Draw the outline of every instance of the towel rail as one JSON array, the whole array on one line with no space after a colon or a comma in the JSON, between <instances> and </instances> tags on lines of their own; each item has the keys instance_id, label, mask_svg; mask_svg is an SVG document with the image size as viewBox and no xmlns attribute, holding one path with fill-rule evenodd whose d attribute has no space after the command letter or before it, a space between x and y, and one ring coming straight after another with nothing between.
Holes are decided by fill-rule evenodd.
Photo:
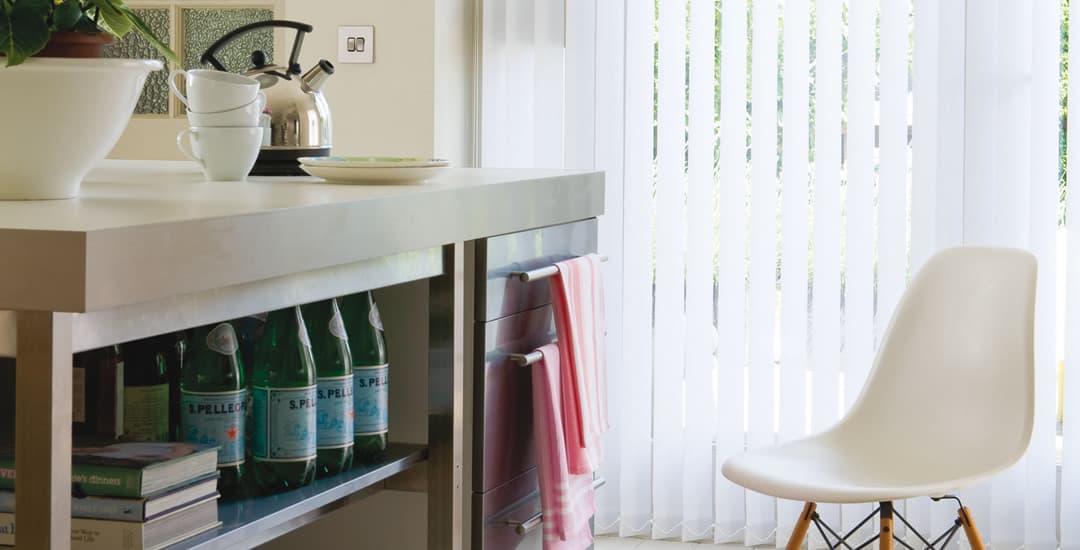
<instances>
[{"instance_id":1,"label":"towel rail","mask_svg":"<svg viewBox=\"0 0 1080 550\"><path fill-rule=\"evenodd\" d=\"M540 351L533 351L526 354L511 353L509 356L510 360L519 366L528 366L538 362L544 357Z\"/></svg>"},{"instance_id":2,"label":"towel rail","mask_svg":"<svg viewBox=\"0 0 1080 550\"><path fill-rule=\"evenodd\" d=\"M558 270L555 265L551 265L545 267L527 271L515 271L510 273L510 277L517 278L523 282L528 282L548 278L557 274ZM605 263L608 259L607 256L600 255L599 260Z\"/></svg>"},{"instance_id":3,"label":"towel rail","mask_svg":"<svg viewBox=\"0 0 1080 550\"><path fill-rule=\"evenodd\" d=\"M542 524L543 517L542 512L534 515L524 520L519 521L515 520L506 520L505 525L513 527L518 535L525 535L537 527ZM605 478L600 477L593 480L593 488L594 490L604 485L606 482Z\"/></svg>"}]
</instances>

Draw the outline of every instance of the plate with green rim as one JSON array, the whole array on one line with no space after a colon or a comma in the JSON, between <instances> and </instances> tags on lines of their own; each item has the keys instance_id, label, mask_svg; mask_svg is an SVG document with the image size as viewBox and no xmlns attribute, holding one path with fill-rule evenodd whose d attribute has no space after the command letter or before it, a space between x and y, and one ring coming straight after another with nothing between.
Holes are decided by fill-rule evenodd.
<instances>
[{"instance_id":1,"label":"plate with green rim","mask_svg":"<svg viewBox=\"0 0 1080 550\"><path fill-rule=\"evenodd\" d=\"M309 174L336 183L367 184L402 184L423 182L437 177L449 166L449 161L444 159L432 159L401 157L369 157L347 156L330 156L328 157L304 157L299 159L302 169Z\"/></svg>"}]
</instances>

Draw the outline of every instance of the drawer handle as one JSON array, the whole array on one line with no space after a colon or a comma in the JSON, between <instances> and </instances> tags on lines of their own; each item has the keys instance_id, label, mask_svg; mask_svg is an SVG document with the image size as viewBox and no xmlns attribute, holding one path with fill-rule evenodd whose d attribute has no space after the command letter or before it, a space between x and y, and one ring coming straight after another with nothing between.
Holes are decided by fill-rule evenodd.
<instances>
[{"instance_id":1,"label":"drawer handle","mask_svg":"<svg viewBox=\"0 0 1080 550\"><path fill-rule=\"evenodd\" d=\"M517 271L509 273L511 278L517 278L523 282L528 282L548 278L557 274L558 270L556 266L553 265L527 271ZM606 262L609 257L602 255L598 258L603 262Z\"/></svg>"},{"instance_id":2,"label":"drawer handle","mask_svg":"<svg viewBox=\"0 0 1080 550\"><path fill-rule=\"evenodd\" d=\"M541 512L536 514L522 521L510 520L506 520L505 523L507 526L514 527L515 532L519 535L525 535L532 531L542 523L543 516ZM602 486L607 482L603 477L594 479L593 486L594 490Z\"/></svg>"}]
</instances>

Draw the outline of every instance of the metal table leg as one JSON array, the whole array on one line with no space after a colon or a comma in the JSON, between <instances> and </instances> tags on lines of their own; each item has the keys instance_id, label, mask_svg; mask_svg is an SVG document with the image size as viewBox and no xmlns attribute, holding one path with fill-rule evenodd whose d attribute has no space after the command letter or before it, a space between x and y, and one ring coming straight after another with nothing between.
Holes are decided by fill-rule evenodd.
<instances>
[{"instance_id":1,"label":"metal table leg","mask_svg":"<svg viewBox=\"0 0 1080 550\"><path fill-rule=\"evenodd\" d=\"M443 247L445 274L431 279L429 301L429 417L428 440L429 452L428 475L428 548L436 550L461 550L463 529L462 502L464 339L464 246L462 242Z\"/></svg>"}]
</instances>

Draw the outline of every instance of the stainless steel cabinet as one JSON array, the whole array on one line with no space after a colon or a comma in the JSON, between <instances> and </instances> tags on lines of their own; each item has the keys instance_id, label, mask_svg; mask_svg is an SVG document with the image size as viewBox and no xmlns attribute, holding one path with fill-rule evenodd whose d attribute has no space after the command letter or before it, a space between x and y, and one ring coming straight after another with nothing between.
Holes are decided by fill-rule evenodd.
<instances>
[{"instance_id":1,"label":"stainless steel cabinet","mask_svg":"<svg viewBox=\"0 0 1080 550\"><path fill-rule=\"evenodd\" d=\"M486 273L486 278L475 280L473 322L473 354L468 368L473 368L471 547L482 550L540 550L542 540L542 525L534 520L541 511L532 429L531 371L508 360L511 353L528 353L553 340L555 336L548 280L522 282L514 273L548 266L557 261L596 252L597 224L595 218L582 221L494 237L476 242L474 253L476 274Z\"/></svg>"}]
</instances>

